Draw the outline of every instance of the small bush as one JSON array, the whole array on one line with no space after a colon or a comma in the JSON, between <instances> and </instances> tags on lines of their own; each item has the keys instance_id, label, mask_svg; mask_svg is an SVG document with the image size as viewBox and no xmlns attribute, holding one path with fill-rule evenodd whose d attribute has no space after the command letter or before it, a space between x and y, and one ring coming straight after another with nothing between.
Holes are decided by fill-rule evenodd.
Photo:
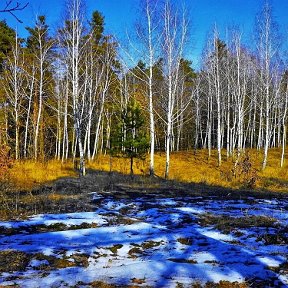
<instances>
[{"instance_id":1,"label":"small bush","mask_svg":"<svg viewBox=\"0 0 288 288\"><path fill-rule=\"evenodd\" d=\"M10 148L6 145L1 145L0 148L0 181L6 180L7 175L8 173L8 169L11 168L12 164L12 160L9 155Z\"/></svg>"},{"instance_id":2,"label":"small bush","mask_svg":"<svg viewBox=\"0 0 288 288\"><path fill-rule=\"evenodd\" d=\"M244 187L249 188L255 188L256 186L256 182L258 178L257 171L255 168L253 168L249 153L246 153L239 157L232 170L234 176Z\"/></svg>"}]
</instances>

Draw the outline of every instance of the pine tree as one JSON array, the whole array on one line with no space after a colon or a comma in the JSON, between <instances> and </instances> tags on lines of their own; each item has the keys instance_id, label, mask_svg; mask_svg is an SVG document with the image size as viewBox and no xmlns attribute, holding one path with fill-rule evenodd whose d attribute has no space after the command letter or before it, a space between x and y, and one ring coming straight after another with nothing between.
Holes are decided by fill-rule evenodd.
<instances>
[{"instance_id":1,"label":"pine tree","mask_svg":"<svg viewBox=\"0 0 288 288\"><path fill-rule=\"evenodd\" d=\"M120 122L114 127L116 127L112 134L111 141L111 152L112 156L126 157L130 159L130 172L133 176L133 166L134 158L145 159L146 154L149 148L149 140L144 129L145 125L145 120L139 105L135 100L131 100L128 104L126 108L122 110Z\"/></svg>"},{"instance_id":2,"label":"pine tree","mask_svg":"<svg viewBox=\"0 0 288 288\"><path fill-rule=\"evenodd\" d=\"M99 44L101 39L103 38L104 26L104 16L98 11L94 11L92 14L92 21L90 22L91 30L93 34L94 42L95 40L96 44Z\"/></svg>"},{"instance_id":3,"label":"pine tree","mask_svg":"<svg viewBox=\"0 0 288 288\"><path fill-rule=\"evenodd\" d=\"M12 49L16 34L14 29L10 28L6 23L5 21L0 21L0 73L3 69L3 63L6 57Z\"/></svg>"}]
</instances>

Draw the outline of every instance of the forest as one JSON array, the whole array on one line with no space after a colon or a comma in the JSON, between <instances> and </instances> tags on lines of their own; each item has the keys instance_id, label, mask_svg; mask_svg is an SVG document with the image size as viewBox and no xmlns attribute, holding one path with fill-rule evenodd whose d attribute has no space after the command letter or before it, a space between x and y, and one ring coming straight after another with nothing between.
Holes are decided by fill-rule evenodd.
<instances>
[{"instance_id":1,"label":"forest","mask_svg":"<svg viewBox=\"0 0 288 288\"><path fill-rule=\"evenodd\" d=\"M97 10L87 15L84 0L66 0L63 8L65 12L55 28L49 26L48 15L38 15L33 25L26 27L27 37L23 37L4 20L0 21L0 287L25 287L134 288L138 287L209 288L288 287L288 194L287 144L288 72L285 45L271 5L266 0L255 16L255 24L248 43L242 30L234 26L223 30L215 24L208 33L198 66L190 60L193 53L193 21L188 10L177 1L144 0L139 2L137 21L125 39L107 32L104 15ZM0 0L0 16L3 20L8 13L23 25L21 14L31 4L9 0L4 5Z\"/></svg>"},{"instance_id":2,"label":"forest","mask_svg":"<svg viewBox=\"0 0 288 288\"><path fill-rule=\"evenodd\" d=\"M155 1L146 1L142 6L141 18L135 29L135 35L127 40L127 46L117 42L117 35L105 35L105 16L96 10L87 22L81 0L67 2L66 15L63 23L53 35L44 15L38 16L34 26L26 28L30 35L25 39L20 38L15 30L7 25L6 21L1 21L1 58L1 104L0 117L1 133L0 138L2 150L14 159L31 159L42 161L54 158L63 161L70 159L79 159L81 173L84 173L85 162L93 161L98 154L115 154L133 159L149 152L149 175L154 175L154 152L165 151L165 177L169 178L170 152L206 149L208 158L214 148L217 152L217 166L230 157L238 158L246 149L254 148L262 152L262 169L266 167L270 147L281 148L280 167L284 164L285 157L288 93L286 60L283 56L277 25L273 17L272 7L267 2L255 17L254 43L251 49L241 39L242 32L236 28L227 29L225 39L220 38L216 24L209 34L202 56L200 69L195 69L186 56L191 34L187 11L179 9L168 1L161 5Z\"/></svg>"}]
</instances>

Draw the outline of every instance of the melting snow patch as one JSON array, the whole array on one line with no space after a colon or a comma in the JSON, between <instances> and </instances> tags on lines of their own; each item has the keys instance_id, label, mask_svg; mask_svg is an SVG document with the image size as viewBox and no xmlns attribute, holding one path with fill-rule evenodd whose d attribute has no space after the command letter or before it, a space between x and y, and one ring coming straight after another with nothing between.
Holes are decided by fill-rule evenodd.
<instances>
[{"instance_id":1,"label":"melting snow patch","mask_svg":"<svg viewBox=\"0 0 288 288\"><path fill-rule=\"evenodd\" d=\"M196 228L196 232L197 231L202 235L215 240L226 241L232 241L236 239L233 236L220 233L221 232L213 230L209 230L202 228Z\"/></svg>"},{"instance_id":2,"label":"melting snow patch","mask_svg":"<svg viewBox=\"0 0 288 288\"><path fill-rule=\"evenodd\" d=\"M98 193L96 192L91 192L90 194L94 195L93 196L93 198L91 199L96 200L103 199L104 197Z\"/></svg>"},{"instance_id":3,"label":"melting snow patch","mask_svg":"<svg viewBox=\"0 0 288 288\"><path fill-rule=\"evenodd\" d=\"M266 265L270 267L277 267L284 261L279 261L274 258L262 256L260 256L256 257L257 260Z\"/></svg>"},{"instance_id":4,"label":"melting snow patch","mask_svg":"<svg viewBox=\"0 0 288 288\"><path fill-rule=\"evenodd\" d=\"M204 213L204 210L199 208L191 207L178 207L180 208L175 208L182 212L184 212L194 214L200 214Z\"/></svg>"},{"instance_id":5,"label":"melting snow patch","mask_svg":"<svg viewBox=\"0 0 288 288\"><path fill-rule=\"evenodd\" d=\"M49 262L46 260L38 260L35 259L31 260L31 261L29 265L30 266L34 268L44 265L49 265Z\"/></svg>"}]
</instances>

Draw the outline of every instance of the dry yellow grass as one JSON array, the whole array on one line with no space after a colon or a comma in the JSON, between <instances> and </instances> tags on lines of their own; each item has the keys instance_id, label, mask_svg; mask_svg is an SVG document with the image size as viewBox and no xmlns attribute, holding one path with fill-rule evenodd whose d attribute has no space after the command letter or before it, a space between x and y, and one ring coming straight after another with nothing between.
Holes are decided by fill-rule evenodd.
<instances>
[{"instance_id":1,"label":"dry yellow grass","mask_svg":"<svg viewBox=\"0 0 288 288\"><path fill-rule=\"evenodd\" d=\"M52 181L62 177L71 176L77 175L73 169L73 164L71 160L65 163L61 163L61 161L53 160L48 161L44 163L27 160L25 161L15 161L12 168L11 167L9 175L9 179L18 189L25 190L29 190L38 185Z\"/></svg>"},{"instance_id":2,"label":"dry yellow grass","mask_svg":"<svg viewBox=\"0 0 288 288\"><path fill-rule=\"evenodd\" d=\"M227 159L223 150L223 163L221 167L217 167L217 152L212 150L212 154L209 160L207 150L199 150L196 152L176 152L171 154L170 171L169 178L177 181L201 183L209 185L236 188L242 188L245 184L240 178L233 175L233 171L235 160L231 157ZM37 185L51 181L66 176L77 176L76 172L73 168L73 163L70 161L63 164L60 161L52 160L45 163L40 163L32 161L21 161L15 162L10 172L10 179L15 185L21 189L30 189ZM258 177L256 183L256 188L277 191L288 192L288 174L287 163L280 169L280 149L272 149L269 151L268 164L266 169L262 172L262 151L258 151L254 149L248 151L252 167L257 173ZM112 158L108 155L99 155L93 162L87 163L87 168L106 171L116 171L125 174L130 173L130 160L121 158ZM155 174L163 178L165 166L165 153L157 153L155 156ZM135 160L134 167L135 174L142 175L148 175L149 171L149 157L145 160Z\"/></svg>"},{"instance_id":3,"label":"dry yellow grass","mask_svg":"<svg viewBox=\"0 0 288 288\"><path fill-rule=\"evenodd\" d=\"M226 151L223 150L223 162L221 167L217 167L217 152L214 150L209 160L208 158L208 151L203 149L194 153L193 151L187 152L176 152L171 154L169 179L186 182L204 183L208 185L219 186L233 188L241 188L246 185L240 178L233 175L233 170L235 163L235 158L232 157L226 158ZM261 189L265 189L275 191L288 192L288 171L286 162L284 167L280 168L280 160L281 150L276 148L269 150L268 163L266 170L262 171L262 166L263 152L252 149L247 150L253 170L255 170L257 174L256 188ZM111 160L110 156L100 155L95 161L89 164L89 168L107 171L111 170L126 174L130 172L129 159L113 158ZM164 177L165 161L165 153L157 153L155 156L155 171L157 176ZM149 173L149 162L148 157L145 161L139 160L135 160L134 170L135 174L146 175ZM288 155L286 155L286 158L288 162Z\"/></svg>"}]
</instances>

